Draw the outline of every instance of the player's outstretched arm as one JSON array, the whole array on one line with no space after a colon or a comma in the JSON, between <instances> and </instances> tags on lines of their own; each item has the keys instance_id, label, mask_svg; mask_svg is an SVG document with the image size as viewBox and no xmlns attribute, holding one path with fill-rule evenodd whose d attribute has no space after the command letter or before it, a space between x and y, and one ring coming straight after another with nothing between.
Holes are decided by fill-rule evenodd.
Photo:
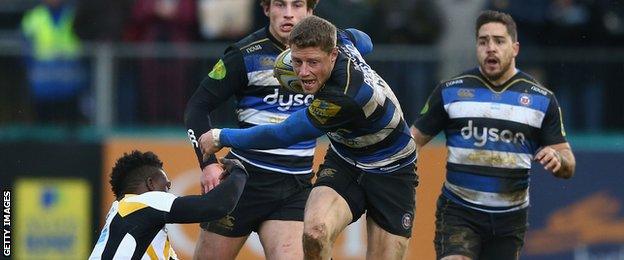
<instances>
[{"instance_id":1,"label":"player's outstretched arm","mask_svg":"<svg viewBox=\"0 0 624 260\"><path fill-rule=\"evenodd\" d=\"M568 179L574 175L576 163L575 159L570 146L568 142L558 144L546 146L537 152L534 159L542 165L544 166L544 169L553 173L553 175L559 178Z\"/></svg>"},{"instance_id":2,"label":"player's outstretched arm","mask_svg":"<svg viewBox=\"0 0 624 260\"><path fill-rule=\"evenodd\" d=\"M237 204L247 180L248 174L242 164L237 160L221 158L221 160L228 175L224 181L210 192L203 195L193 195L176 198L173 202L171 209L166 218L166 223L195 223L211 221L221 218L233 210Z\"/></svg>"},{"instance_id":3,"label":"player's outstretched arm","mask_svg":"<svg viewBox=\"0 0 624 260\"><path fill-rule=\"evenodd\" d=\"M302 141L314 139L324 134L325 132L315 127L311 122L306 114L306 110L302 109L294 113L284 121L278 124L262 125L244 129L214 129L205 134L200 137L200 146L205 155L213 154L223 147L231 147L241 149L271 149L285 147L295 144Z\"/></svg>"}]
</instances>

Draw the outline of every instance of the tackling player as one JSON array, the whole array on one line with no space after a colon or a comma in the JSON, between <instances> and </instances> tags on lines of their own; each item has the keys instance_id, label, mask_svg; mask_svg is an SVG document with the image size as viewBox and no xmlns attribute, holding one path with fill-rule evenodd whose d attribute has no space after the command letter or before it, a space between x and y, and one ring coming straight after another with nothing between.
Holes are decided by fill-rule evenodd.
<instances>
[{"instance_id":1,"label":"tackling player","mask_svg":"<svg viewBox=\"0 0 624 260\"><path fill-rule=\"evenodd\" d=\"M171 246L165 224L170 223L196 223L218 219L232 211L236 205L241 195L248 176L242 164L238 160L222 159L225 169L224 176L229 175L214 191L203 195L195 195L180 197L168 193L171 184L162 168L163 164L153 152L146 152L134 151L118 159L112 171L110 182L116 198L107 215L105 224L89 259L177 259L176 255Z\"/></svg>"}]
</instances>

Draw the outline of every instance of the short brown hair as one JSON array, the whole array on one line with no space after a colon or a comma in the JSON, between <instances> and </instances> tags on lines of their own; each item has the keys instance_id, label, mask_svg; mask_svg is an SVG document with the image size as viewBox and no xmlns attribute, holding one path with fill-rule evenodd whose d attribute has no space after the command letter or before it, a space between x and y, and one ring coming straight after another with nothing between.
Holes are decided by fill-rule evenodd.
<instances>
[{"instance_id":1,"label":"short brown hair","mask_svg":"<svg viewBox=\"0 0 624 260\"><path fill-rule=\"evenodd\" d=\"M330 53L336 45L336 40L337 28L330 22L317 16L312 15L303 19L294 27L289 36L289 44L300 48L313 47L320 47L324 52Z\"/></svg>"},{"instance_id":2,"label":"short brown hair","mask_svg":"<svg viewBox=\"0 0 624 260\"><path fill-rule=\"evenodd\" d=\"M476 28L475 32L477 39L479 30L484 24L492 22L504 24L506 28L513 41L516 42L517 40L517 29L516 24L512 17L509 14L502 12L490 10L486 10L481 13L477 19L476 24Z\"/></svg>"},{"instance_id":3,"label":"short brown hair","mask_svg":"<svg viewBox=\"0 0 624 260\"><path fill-rule=\"evenodd\" d=\"M306 0L306 5L308 10L314 10L319 0ZM272 0L260 0L260 5L265 6L270 6Z\"/></svg>"}]
</instances>

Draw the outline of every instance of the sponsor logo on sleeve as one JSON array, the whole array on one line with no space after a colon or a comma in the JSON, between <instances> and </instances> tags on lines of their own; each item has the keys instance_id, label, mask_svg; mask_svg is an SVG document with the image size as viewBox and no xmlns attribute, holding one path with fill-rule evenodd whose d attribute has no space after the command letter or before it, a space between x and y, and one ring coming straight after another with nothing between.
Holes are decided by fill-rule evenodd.
<instances>
[{"instance_id":1,"label":"sponsor logo on sleeve","mask_svg":"<svg viewBox=\"0 0 624 260\"><path fill-rule=\"evenodd\" d=\"M341 107L337 105L327 101L323 100L315 99L312 103L308 108L310 113L316 120L322 124L326 124L327 120L335 116L341 109Z\"/></svg>"},{"instance_id":2,"label":"sponsor logo on sleeve","mask_svg":"<svg viewBox=\"0 0 624 260\"><path fill-rule=\"evenodd\" d=\"M220 60L214 65L212 71L207 75L211 78L216 80L220 80L224 78L226 75L227 71L222 59L218 59Z\"/></svg>"}]
</instances>

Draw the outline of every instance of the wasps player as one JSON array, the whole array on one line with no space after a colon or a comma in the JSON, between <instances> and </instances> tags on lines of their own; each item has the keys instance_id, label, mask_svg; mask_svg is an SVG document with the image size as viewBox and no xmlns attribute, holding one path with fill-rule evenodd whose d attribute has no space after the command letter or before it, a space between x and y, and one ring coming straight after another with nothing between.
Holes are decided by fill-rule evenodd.
<instances>
[{"instance_id":1,"label":"wasps player","mask_svg":"<svg viewBox=\"0 0 624 260\"><path fill-rule=\"evenodd\" d=\"M236 205L241 195L248 176L246 170L238 160L222 159L227 178L212 192L201 195L195 195L178 197L167 192L171 185L163 168L163 164L153 152L146 152L134 151L118 159L112 171L110 182L116 199L113 203L107 215L105 224L89 259L142 259L146 257L150 259L178 259L170 243L165 225L169 223L196 223L218 219L231 212Z\"/></svg>"}]
</instances>

